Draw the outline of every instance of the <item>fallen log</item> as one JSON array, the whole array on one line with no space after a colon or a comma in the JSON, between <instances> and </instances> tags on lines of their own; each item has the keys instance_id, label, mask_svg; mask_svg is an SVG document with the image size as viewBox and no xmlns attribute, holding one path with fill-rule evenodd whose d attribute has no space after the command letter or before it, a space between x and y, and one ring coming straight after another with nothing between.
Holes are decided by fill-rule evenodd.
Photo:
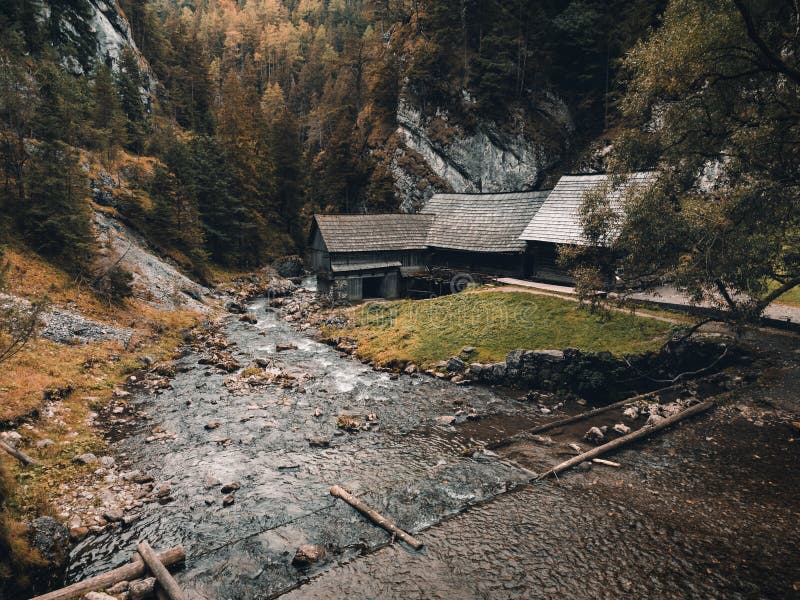
<instances>
[{"instance_id":1,"label":"fallen log","mask_svg":"<svg viewBox=\"0 0 800 600\"><path fill-rule=\"evenodd\" d=\"M0 441L0 448L10 455L16 458L26 465L36 465L40 464L40 463L23 452L15 448L9 444L3 441Z\"/></svg>"},{"instance_id":2,"label":"fallen log","mask_svg":"<svg viewBox=\"0 0 800 600\"><path fill-rule=\"evenodd\" d=\"M34 600L73 600L81 597L89 592L102 590L112 586L119 582L141 578L147 574L147 565L142 561L136 561L108 572L61 589L30 599ZM186 555L183 546L177 546L158 554L158 559L164 565L169 566L185 561Z\"/></svg>"},{"instance_id":3,"label":"fallen log","mask_svg":"<svg viewBox=\"0 0 800 600\"><path fill-rule=\"evenodd\" d=\"M631 442L663 429L682 420L710 409L715 405L715 400L706 400L668 418L655 425L647 426L595 448L559 464L536 479L543 479L559 473L576 465L621 447Z\"/></svg>"},{"instance_id":4,"label":"fallen log","mask_svg":"<svg viewBox=\"0 0 800 600\"><path fill-rule=\"evenodd\" d=\"M137 550L151 572L156 578L161 587L166 593L170 600L188 600L188 598L157 555L146 541L141 541L137 546Z\"/></svg>"},{"instance_id":5,"label":"fallen log","mask_svg":"<svg viewBox=\"0 0 800 600\"><path fill-rule=\"evenodd\" d=\"M556 420L531 429L528 433L535 434L540 433L561 426L584 420L611 410L622 407L637 401L643 400L658 394L677 389L682 386L675 385L667 387L633 397L575 415Z\"/></svg>"},{"instance_id":6,"label":"fallen log","mask_svg":"<svg viewBox=\"0 0 800 600\"><path fill-rule=\"evenodd\" d=\"M374 523L405 542L417 550L422 548L424 544L397 526L394 522L378 513L363 502L346 491L338 485L331 488L330 494L343 500L355 508Z\"/></svg>"}]
</instances>

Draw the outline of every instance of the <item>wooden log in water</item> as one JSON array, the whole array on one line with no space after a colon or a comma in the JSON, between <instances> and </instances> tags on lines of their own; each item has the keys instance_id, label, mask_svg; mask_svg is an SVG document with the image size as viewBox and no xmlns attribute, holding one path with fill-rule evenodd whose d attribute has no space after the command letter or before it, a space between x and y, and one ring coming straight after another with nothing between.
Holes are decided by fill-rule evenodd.
<instances>
[{"instance_id":1,"label":"wooden log in water","mask_svg":"<svg viewBox=\"0 0 800 600\"><path fill-rule=\"evenodd\" d=\"M588 460L592 460L600 455L619 448L631 442L649 435L687 418L710 409L715 405L715 400L707 400L667 418L655 425L647 426L595 448L559 464L545 473L539 476L538 479L543 479L556 474Z\"/></svg>"},{"instance_id":2,"label":"wooden log in water","mask_svg":"<svg viewBox=\"0 0 800 600\"><path fill-rule=\"evenodd\" d=\"M151 572L156 578L160 586L166 593L170 600L188 600L188 598L157 555L146 541L141 541L137 546L137 550Z\"/></svg>"},{"instance_id":3,"label":"wooden log in water","mask_svg":"<svg viewBox=\"0 0 800 600\"><path fill-rule=\"evenodd\" d=\"M381 515L362 501L352 495L338 485L331 488L330 494L343 500L355 508L374 523L405 542L417 550L422 548L424 544L400 528L391 520Z\"/></svg>"},{"instance_id":4,"label":"wooden log in water","mask_svg":"<svg viewBox=\"0 0 800 600\"><path fill-rule=\"evenodd\" d=\"M61 589L36 597L30 600L73 600L81 597L89 592L102 590L112 586L119 582L141 578L147 574L147 565L141 561L135 561L108 572ZM168 566L183 562L186 557L185 551L182 545L165 551L158 554L158 558L161 564Z\"/></svg>"},{"instance_id":5,"label":"wooden log in water","mask_svg":"<svg viewBox=\"0 0 800 600\"><path fill-rule=\"evenodd\" d=\"M10 455L16 458L24 464L27 465L36 465L41 464L20 450L3 441L0 441L0 449L1 449Z\"/></svg>"}]
</instances>

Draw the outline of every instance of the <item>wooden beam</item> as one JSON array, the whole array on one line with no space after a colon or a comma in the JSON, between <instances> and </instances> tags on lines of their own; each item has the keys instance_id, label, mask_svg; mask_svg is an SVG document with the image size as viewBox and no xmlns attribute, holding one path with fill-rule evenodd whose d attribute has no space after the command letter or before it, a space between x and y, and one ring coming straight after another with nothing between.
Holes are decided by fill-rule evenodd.
<instances>
[{"instance_id":1,"label":"wooden beam","mask_svg":"<svg viewBox=\"0 0 800 600\"><path fill-rule=\"evenodd\" d=\"M380 514L360 500L349 493L339 486L333 486L330 491L330 495L340 498L355 508L374 523L405 542L417 550L422 548L424 544L397 526L394 522Z\"/></svg>"},{"instance_id":2,"label":"wooden beam","mask_svg":"<svg viewBox=\"0 0 800 600\"><path fill-rule=\"evenodd\" d=\"M715 400L708 400L667 418L655 425L647 426L579 455L557 465L536 479L542 479L552 476L581 463L595 458L600 455L619 448L631 442L649 435L687 418L705 411L715 406Z\"/></svg>"},{"instance_id":3,"label":"wooden beam","mask_svg":"<svg viewBox=\"0 0 800 600\"><path fill-rule=\"evenodd\" d=\"M146 541L141 541L137 546L137 550L149 569L156 578L161 587L166 593L170 600L188 600L188 598L157 555Z\"/></svg>"},{"instance_id":4,"label":"wooden beam","mask_svg":"<svg viewBox=\"0 0 800 600\"><path fill-rule=\"evenodd\" d=\"M108 572L72 585L31 599L32 600L73 600L81 597L89 592L106 589L122 581L132 580L144 577L147 572L147 565L141 561L136 561ZM159 561L164 565L170 566L184 561L186 557L185 550L181 545L158 554Z\"/></svg>"}]
</instances>

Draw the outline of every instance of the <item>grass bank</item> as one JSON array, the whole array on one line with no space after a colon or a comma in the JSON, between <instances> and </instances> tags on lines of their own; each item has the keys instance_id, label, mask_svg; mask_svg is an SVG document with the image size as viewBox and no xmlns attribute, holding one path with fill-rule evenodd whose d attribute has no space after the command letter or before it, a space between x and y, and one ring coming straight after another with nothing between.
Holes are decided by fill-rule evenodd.
<instances>
[{"instance_id":1,"label":"grass bank","mask_svg":"<svg viewBox=\"0 0 800 600\"><path fill-rule=\"evenodd\" d=\"M609 351L615 354L631 354L657 349L673 327L670 323L624 313L593 314L572 301L520 292L488 292L477 294L459 294L430 300L367 304L355 310L348 325L341 328L328 327L322 331L325 337L348 337L357 340L357 355L383 366L394 361L410 362L426 367L458 354L465 347L474 347L477 351L471 356L475 362L495 362L503 360L509 351L516 349L561 349L570 347L588 351Z\"/></svg>"}]
</instances>

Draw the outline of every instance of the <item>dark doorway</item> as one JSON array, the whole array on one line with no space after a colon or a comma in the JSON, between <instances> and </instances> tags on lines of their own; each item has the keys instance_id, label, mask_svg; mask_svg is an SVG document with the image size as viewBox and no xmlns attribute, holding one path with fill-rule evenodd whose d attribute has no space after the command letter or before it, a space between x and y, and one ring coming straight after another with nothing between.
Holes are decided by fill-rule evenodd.
<instances>
[{"instance_id":1,"label":"dark doorway","mask_svg":"<svg viewBox=\"0 0 800 600\"><path fill-rule=\"evenodd\" d=\"M362 281L363 288L362 293L364 299L371 298L378 298L382 297L381 290L381 285L384 277L371 277L369 278L364 278Z\"/></svg>"}]
</instances>

